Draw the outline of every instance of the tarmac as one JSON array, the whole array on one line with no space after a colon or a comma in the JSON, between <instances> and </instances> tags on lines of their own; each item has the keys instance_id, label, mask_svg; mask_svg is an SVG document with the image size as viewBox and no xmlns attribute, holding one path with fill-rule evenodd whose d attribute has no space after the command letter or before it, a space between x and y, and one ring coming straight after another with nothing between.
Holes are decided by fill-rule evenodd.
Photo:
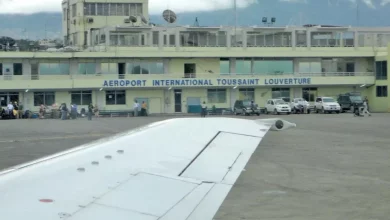
<instances>
[{"instance_id":1,"label":"tarmac","mask_svg":"<svg viewBox=\"0 0 390 220\"><path fill-rule=\"evenodd\" d=\"M297 128L280 132L268 132L215 216L216 220L329 220L388 220L390 215L390 131L390 114L374 114L370 117L354 117L349 113L333 114L288 115L277 116L297 124ZM113 134L172 117L150 116L152 117L122 118L100 118L89 121L83 119L62 121L58 120L10 120L0 121L1 128L0 139L0 170L96 140ZM261 116L245 116L249 119L276 117L261 114Z\"/></svg>"}]
</instances>

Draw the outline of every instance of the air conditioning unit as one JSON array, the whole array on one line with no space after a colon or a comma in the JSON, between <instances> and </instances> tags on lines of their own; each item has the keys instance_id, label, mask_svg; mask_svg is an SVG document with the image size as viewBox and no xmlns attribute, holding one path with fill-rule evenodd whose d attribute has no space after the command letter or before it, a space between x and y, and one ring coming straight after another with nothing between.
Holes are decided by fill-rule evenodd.
<instances>
[{"instance_id":1,"label":"air conditioning unit","mask_svg":"<svg viewBox=\"0 0 390 220\"><path fill-rule=\"evenodd\" d=\"M125 18L127 19L124 19L124 23L130 23L130 19L129 18Z\"/></svg>"},{"instance_id":2,"label":"air conditioning unit","mask_svg":"<svg viewBox=\"0 0 390 220\"><path fill-rule=\"evenodd\" d=\"M92 18L87 18L87 23L93 23L94 21L94 19Z\"/></svg>"}]
</instances>

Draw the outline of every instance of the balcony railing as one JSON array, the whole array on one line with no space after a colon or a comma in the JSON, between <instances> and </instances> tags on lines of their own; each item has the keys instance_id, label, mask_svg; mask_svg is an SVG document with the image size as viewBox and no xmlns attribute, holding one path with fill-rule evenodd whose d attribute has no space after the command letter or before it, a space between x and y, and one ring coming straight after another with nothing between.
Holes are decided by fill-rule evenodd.
<instances>
[{"instance_id":1,"label":"balcony railing","mask_svg":"<svg viewBox=\"0 0 390 220\"><path fill-rule=\"evenodd\" d=\"M66 80L91 79L121 79L132 78L134 77L139 79L158 78L176 79L181 78L185 79L194 78L227 78L250 77L345 77L368 76L375 76L375 72L324 72L320 73L312 72L310 73L266 73L258 74L254 73L246 74L242 74L238 73L234 74L226 74L210 73L204 74L200 73L194 74L173 73L167 74L93 74L83 75L79 74L69 75L25 75L21 76L5 75L0 76L0 80Z\"/></svg>"}]
</instances>

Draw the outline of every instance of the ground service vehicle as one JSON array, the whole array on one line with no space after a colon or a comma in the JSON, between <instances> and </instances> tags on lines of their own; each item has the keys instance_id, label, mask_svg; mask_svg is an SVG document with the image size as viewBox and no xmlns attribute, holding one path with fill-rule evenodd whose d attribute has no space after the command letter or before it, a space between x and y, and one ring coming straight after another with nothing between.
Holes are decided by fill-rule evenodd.
<instances>
[{"instance_id":1,"label":"ground service vehicle","mask_svg":"<svg viewBox=\"0 0 390 220\"><path fill-rule=\"evenodd\" d=\"M341 112L350 111L354 112L354 106L362 107L363 105L363 100L359 92L350 92L352 93L341 94L338 96L337 101L341 107Z\"/></svg>"},{"instance_id":2,"label":"ground service vehicle","mask_svg":"<svg viewBox=\"0 0 390 220\"><path fill-rule=\"evenodd\" d=\"M251 100L236 100L234 105L234 109L233 110L234 114L238 115L239 114L248 115L252 115L254 114L259 116L260 114L260 109L257 104L254 104L254 108L252 108L251 104Z\"/></svg>"}]
</instances>

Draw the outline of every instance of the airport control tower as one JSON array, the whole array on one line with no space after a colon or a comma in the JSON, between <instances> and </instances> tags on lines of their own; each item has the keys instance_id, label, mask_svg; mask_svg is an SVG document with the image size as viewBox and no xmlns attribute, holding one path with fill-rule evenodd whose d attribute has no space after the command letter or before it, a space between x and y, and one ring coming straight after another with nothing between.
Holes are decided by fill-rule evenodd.
<instances>
[{"instance_id":1,"label":"airport control tower","mask_svg":"<svg viewBox=\"0 0 390 220\"><path fill-rule=\"evenodd\" d=\"M62 10L63 18L62 22L63 34L65 45L79 47L87 46L90 36L91 30L101 28L107 26L126 25L129 21L129 17L133 16L137 17L137 21L142 25L142 20L149 20L148 5L148 0L64 0L62 3Z\"/></svg>"}]
</instances>

